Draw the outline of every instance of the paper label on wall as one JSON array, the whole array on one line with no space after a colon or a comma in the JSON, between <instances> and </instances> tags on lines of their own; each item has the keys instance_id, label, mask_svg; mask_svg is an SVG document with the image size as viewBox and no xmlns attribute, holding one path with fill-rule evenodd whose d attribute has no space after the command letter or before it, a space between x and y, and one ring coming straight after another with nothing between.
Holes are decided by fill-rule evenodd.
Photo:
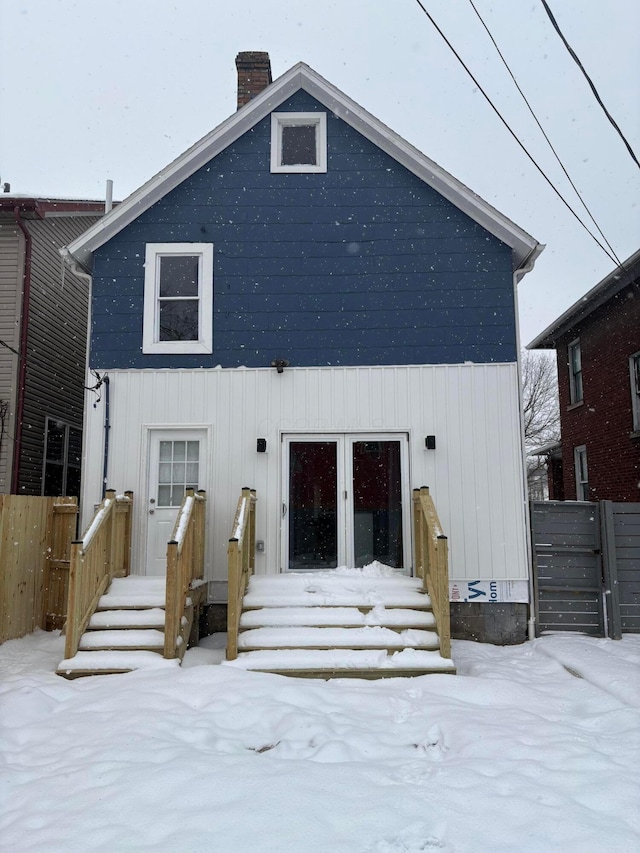
<instances>
[{"instance_id":1,"label":"paper label on wall","mask_svg":"<svg viewBox=\"0 0 640 853\"><path fill-rule=\"evenodd\" d=\"M529 583L525 580L475 580L473 581L451 581L449 586L450 602L516 602L529 603Z\"/></svg>"}]
</instances>

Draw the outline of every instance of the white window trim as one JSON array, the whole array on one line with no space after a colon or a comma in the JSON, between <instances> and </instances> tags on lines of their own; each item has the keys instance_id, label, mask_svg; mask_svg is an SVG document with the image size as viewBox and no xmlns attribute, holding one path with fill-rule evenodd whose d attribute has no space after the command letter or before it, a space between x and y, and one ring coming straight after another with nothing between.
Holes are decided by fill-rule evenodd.
<instances>
[{"instance_id":1,"label":"white window trim","mask_svg":"<svg viewBox=\"0 0 640 853\"><path fill-rule=\"evenodd\" d=\"M570 388L570 405L576 404L583 401L584 397L584 378L582 368L582 359L580 339L578 338L569 343L567 348ZM580 364L581 385L579 398L577 395L576 382L573 367L572 350L577 348L579 354Z\"/></svg>"},{"instance_id":2,"label":"white window trim","mask_svg":"<svg viewBox=\"0 0 640 853\"><path fill-rule=\"evenodd\" d=\"M632 427L634 432L640 432L640 390L637 385L637 381L640 381L640 376L637 377L634 369L634 362L639 361L639 373L640 371L640 351L629 356L629 361L630 386L632 405Z\"/></svg>"},{"instance_id":3,"label":"white window trim","mask_svg":"<svg viewBox=\"0 0 640 853\"><path fill-rule=\"evenodd\" d=\"M305 113L290 113L271 113L271 173L327 173L327 146L326 113L321 112ZM282 127L294 125L316 125L316 147L317 161L316 165L307 164L289 165L280 165L282 140Z\"/></svg>"},{"instance_id":4,"label":"white window trim","mask_svg":"<svg viewBox=\"0 0 640 853\"><path fill-rule=\"evenodd\" d=\"M589 501L588 486L588 462L586 445L574 446L574 465L575 469L576 499L579 501ZM587 476L586 481L581 479L581 473L580 458L584 453L585 472Z\"/></svg>"},{"instance_id":5,"label":"white window trim","mask_svg":"<svg viewBox=\"0 0 640 853\"><path fill-rule=\"evenodd\" d=\"M143 353L158 354L178 354L213 353L213 243L150 243L146 245L145 260L143 335ZM158 272L158 259L163 256L178 256L181 255L199 255L198 316L199 328L197 341L159 341Z\"/></svg>"}]
</instances>

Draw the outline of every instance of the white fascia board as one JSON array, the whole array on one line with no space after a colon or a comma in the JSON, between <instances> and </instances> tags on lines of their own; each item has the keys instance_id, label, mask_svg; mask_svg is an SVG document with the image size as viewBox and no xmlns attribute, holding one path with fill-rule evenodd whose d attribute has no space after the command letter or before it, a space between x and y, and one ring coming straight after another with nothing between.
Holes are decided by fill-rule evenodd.
<instances>
[{"instance_id":1,"label":"white fascia board","mask_svg":"<svg viewBox=\"0 0 640 853\"><path fill-rule=\"evenodd\" d=\"M435 190L513 250L516 270L528 264L529 270L544 247L505 216L305 64L299 62L258 95L147 182L67 247L70 254L86 268L90 269L92 252L111 238L165 195L181 183L279 106L301 88Z\"/></svg>"}]
</instances>

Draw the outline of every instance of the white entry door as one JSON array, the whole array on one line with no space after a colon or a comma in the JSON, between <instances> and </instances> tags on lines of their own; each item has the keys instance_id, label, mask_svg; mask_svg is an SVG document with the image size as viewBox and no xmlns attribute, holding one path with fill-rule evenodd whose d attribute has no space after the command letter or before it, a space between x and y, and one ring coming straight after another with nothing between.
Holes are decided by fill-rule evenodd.
<instances>
[{"instance_id":1,"label":"white entry door","mask_svg":"<svg viewBox=\"0 0 640 853\"><path fill-rule=\"evenodd\" d=\"M330 569L342 565L360 567L377 560L398 569L409 569L410 525L408 478L408 436L404 434L343 435L288 435L283 437L283 502L282 543L283 569L293 571Z\"/></svg>"},{"instance_id":2,"label":"white entry door","mask_svg":"<svg viewBox=\"0 0 640 853\"><path fill-rule=\"evenodd\" d=\"M206 489L204 479L206 451L206 432L202 430L151 430L149 444L149 465L147 506L146 575L164 575L166 571L166 558L167 544L171 538L178 510L187 488Z\"/></svg>"}]
</instances>

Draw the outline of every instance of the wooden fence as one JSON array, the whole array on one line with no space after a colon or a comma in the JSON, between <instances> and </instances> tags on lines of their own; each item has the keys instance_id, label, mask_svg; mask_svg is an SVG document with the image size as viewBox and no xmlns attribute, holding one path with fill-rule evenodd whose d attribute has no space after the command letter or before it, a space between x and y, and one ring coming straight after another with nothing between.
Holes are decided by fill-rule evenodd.
<instances>
[{"instance_id":1,"label":"wooden fence","mask_svg":"<svg viewBox=\"0 0 640 853\"><path fill-rule=\"evenodd\" d=\"M71 543L75 535L77 514L77 501L75 497L49 497L10 495L0 495L0 642L24 636L39 627L48 630L62 627L66 611L70 551Z\"/></svg>"},{"instance_id":2,"label":"wooden fence","mask_svg":"<svg viewBox=\"0 0 640 853\"><path fill-rule=\"evenodd\" d=\"M205 517L206 499L204 490L195 493L193 489L187 489L175 523L172 537L167 546L166 600L165 607L165 635L164 658L182 657L186 649L190 627L189 620L182 620L188 606L188 599L194 596L194 586L204 577Z\"/></svg>"},{"instance_id":3,"label":"wooden fence","mask_svg":"<svg viewBox=\"0 0 640 853\"><path fill-rule=\"evenodd\" d=\"M104 498L81 539L73 542L71 547L69 581L68 607L66 629L65 659L73 657L78 650L79 641L101 597L105 593L113 577L126 577L130 572L131 523L133 504L133 494L130 490L122 496L116 496L115 490L107 490Z\"/></svg>"},{"instance_id":4,"label":"wooden fence","mask_svg":"<svg viewBox=\"0 0 640 853\"><path fill-rule=\"evenodd\" d=\"M434 503L427 486L413 491L413 509L416 575L423 579L423 587L430 597L440 643L440 655L449 659L451 650L448 568L448 538L443 534Z\"/></svg>"},{"instance_id":5,"label":"wooden fence","mask_svg":"<svg viewBox=\"0 0 640 853\"><path fill-rule=\"evenodd\" d=\"M228 547L228 593L227 644L226 659L235 660L238 654L238 633L244 595L250 578L255 569L255 507L257 499L255 490L243 488L238 503Z\"/></svg>"}]
</instances>

